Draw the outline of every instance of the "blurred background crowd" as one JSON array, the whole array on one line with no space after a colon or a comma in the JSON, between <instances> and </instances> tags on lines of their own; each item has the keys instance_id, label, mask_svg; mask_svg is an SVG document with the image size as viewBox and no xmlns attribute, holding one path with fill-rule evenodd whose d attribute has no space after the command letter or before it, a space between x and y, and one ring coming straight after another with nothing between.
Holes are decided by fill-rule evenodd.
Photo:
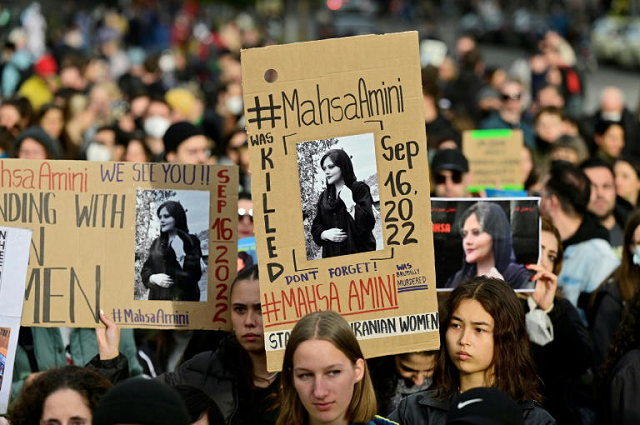
<instances>
[{"instance_id":1,"label":"blurred background crowd","mask_svg":"<svg viewBox=\"0 0 640 425\"><path fill-rule=\"evenodd\" d=\"M202 164L238 164L240 172L239 238L253 236L249 159L242 93L240 49L333 37L410 30L419 32L426 134L431 165L433 194L442 197L467 197L468 160L460 152L464 130L513 128L523 131L522 184L527 192L541 197L541 211L550 221L545 224L556 249L549 271L564 290L565 302L553 301L557 287L552 285L534 300L562 337L552 347L533 352L546 382L547 409L562 423L593 423L596 378L603 363L608 374L624 352L638 348L637 336L614 336L639 285L640 246L640 216L634 213L640 201L640 107L637 69L640 65L640 0L541 0L531 3L490 0L230 0L226 1L140 0L83 1L57 0L24 1L4 0L0 6L0 158L55 159L150 162L161 161ZM159 375L199 352L215 349L222 335L162 331L157 333L123 334L131 374ZM378 370L394 370L392 394L399 395L396 379L404 379L406 394L428 387L434 352L382 362ZM72 344L68 331L33 329L31 345ZM15 395L38 367L29 358L16 368ZM71 347L66 360L82 366L98 351L94 344L84 357L73 358ZM599 272L585 277L585 258L599 266ZM617 350L610 358L606 357L611 343ZM53 361L39 369L62 366ZM634 397L629 390L620 397Z\"/></svg>"}]
</instances>

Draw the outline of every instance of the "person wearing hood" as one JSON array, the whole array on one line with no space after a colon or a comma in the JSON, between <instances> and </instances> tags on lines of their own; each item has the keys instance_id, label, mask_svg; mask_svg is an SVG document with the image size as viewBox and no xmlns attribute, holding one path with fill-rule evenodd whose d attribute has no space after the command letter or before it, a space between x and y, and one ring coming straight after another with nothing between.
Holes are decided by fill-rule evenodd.
<instances>
[{"instance_id":1,"label":"person wearing hood","mask_svg":"<svg viewBox=\"0 0 640 425\"><path fill-rule=\"evenodd\" d=\"M465 211L461 216L459 222L459 228L461 233L464 256L462 268L446 283L446 288L454 288L473 277L484 275L504 279L513 289L533 289L531 278L534 274L521 265L515 263L515 255L513 249L511 228L505 212L498 204L487 202L478 202Z\"/></svg>"},{"instance_id":2,"label":"person wearing hood","mask_svg":"<svg viewBox=\"0 0 640 425\"><path fill-rule=\"evenodd\" d=\"M577 307L581 294L588 294L594 291L617 266L619 262L608 241L609 233L588 210L591 192L591 182L583 170L572 164L562 161L553 162L549 175L542 188L540 207L541 214L547 216L560 233L564 250L563 261L564 266L558 278L558 284L562 289L563 296ZM584 311L579 309L582 315Z\"/></svg>"},{"instance_id":3,"label":"person wearing hood","mask_svg":"<svg viewBox=\"0 0 640 425\"><path fill-rule=\"evenodd\" d=\"M39 126L33 126L20 133L14 146L14 158L27 159L64 159L64 154L62 147L58 141L53 138Z\"/></svg>"}]
</instances>

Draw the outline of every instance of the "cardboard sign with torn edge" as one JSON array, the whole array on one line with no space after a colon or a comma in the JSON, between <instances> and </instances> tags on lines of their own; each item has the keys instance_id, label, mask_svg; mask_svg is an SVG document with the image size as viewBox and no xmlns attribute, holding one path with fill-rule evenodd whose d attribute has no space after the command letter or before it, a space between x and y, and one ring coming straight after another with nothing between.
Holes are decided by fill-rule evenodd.
<instances>
[{"instance_id":1,"label":"cardboard sign with torn edge","mask_svg":"<svg viewBox=\"0 0 640 425\"><path fill-rule=\"evenodd\" d=\"M29 256L29 252L32 233L30 229L10 227L0 227L0 414L6 413L10 394L20 323L23 307L25 286Z\"/></svg>"},{"instance_id":2,"label":"cardboard sign with torn edge","mask_svg":"<svg viewBox=\"0 0 640 425\"><path fill-rule=\"evenodd\" d=\"M237 254L237 167L154 163L129 163L74 161L0 160L0 224L31 227L33 234L22 325L48 327L97 327L99 310L103 309L119 326L127 328L158 328L207 329L230 328L228 298L230 285L236 274Z\"/></svg>"},{"instance_id":3,"label":"cardboard sign with torn edge","mask_svg":"<svg viewBox=\"0 0 640 425\"><path fill-rule=\"evenodd\" d=\"M463 132L463 152L469 163L471 182L467 189L471 193L480 192L487 188L499 188L507 190L523 190L522 169L523 134L521 130L499 129L491 130L471 130Z\"/></svg>"},{"instance_id":4,"label":"cardboard sign with torn edge","mask_svg":"<svg viewBox=\"0 0 640 425\"><path fill-rule=\"evenodd\" d=\"M439 348L438 319L430 212L428 167L417 32L335 39L246 50L242 52L243 92L249 139L262 309L268 370L279 370L289 334L297 321L310 312L332 309L339 312L349 321L367 357Z\"/></svg>"}]
</instances>

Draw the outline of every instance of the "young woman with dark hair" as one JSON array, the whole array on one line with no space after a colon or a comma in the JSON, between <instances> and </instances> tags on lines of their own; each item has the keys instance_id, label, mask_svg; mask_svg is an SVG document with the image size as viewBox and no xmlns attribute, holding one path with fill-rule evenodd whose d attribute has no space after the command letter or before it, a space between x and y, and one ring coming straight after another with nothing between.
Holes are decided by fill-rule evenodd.
<instances>
[{"instance_id":1,"label":"young woman with dark hair","mask_svg":"<svg viewBox=\"0 0 640 425\"><path fill-rule=\"evenodd\" d=\"M26 388L12 405L8 413L9 422L13 425L58 424L90 425L92 421L92 414L99 400L111 386L109 380L94 371L75 366L66 366L58 369L52 369L40 375Z\"/></svg>"},{"instance_id":2,"label":"young woman with dark hair","mask_svg":"<svg viewBox=\"0 0 640 425\"><path fill-rule=\"evenodd\" d=\"M540 238L541 252L539 265L528 265L529 269L535 271L536 288L530 297L520 300L526 313L527 330L530 338L533 357L538 373L544 384L541 388L544 399L543 407L560 423L582 423L582 412L593 409L593 404L588 400L592 388L583 384L581 379L588 371L592 364L592 349L589 334L582 322L576 308L567 300L558 295L558 276L562 267L563 246L559 232L548 219L542 218Z\"/></svg>"},{"instance_id":3,"label":"young woman with dark hair","mask_svg":"<svg viewBox=\"0 0 640 425\"><path fill-rule=\"evenodd\" d=\"M628 304L619 327L611 342L609 350L601 371L602 393L604 397L603 408L601 412L600 423L613 424L637 424L640 417L640 407L637 390L640 385L640 292L636 292Z\"/></svg>"},{"instance_id":4,"label":"young woman with dark hair","mask_svg":"<svg viewBox=\"0 0 640 425\"><path fill-rule=\"evenodd\" d=\"M202 254L200 246L200 241L195 235L189 234L187 223L186 212L180 203L175 201L166 201L157 208L157 215L160 221L160 236L153 241L141 272L141 278L143 283L149 290L148 300L199 301L200 297L199 281L202 275L201 260Z\"/></svg>"},{"instance_id":5,"label":"young woman with dark hair","mask_svg":"<svg viewBox=\"0 0 640 425\"><path fill-rule=\"evenodd\" d=\"M268 373L266 365L266 356L258 276L258 267L254 265L244 269L239 273L230 290L231 321L233 326L233 333L223 340L217 350L200 353L178 367L175 371L161 375L157 378L172 386L189 385L202 390L209 395L219 408L227 424L234 425L239 424L274 425L278 414L276 406L278 388L280 384L279 373ZM101 351L112 353L107 358L118 356L117 349L108 344L101 347ZM118 327L105 316L100 316L109 329ZM98 368L103 366L97 363Z\"/></svg>"},{"instance_id":6,"label":"young woman with dark hair","mask_svg":"<svg viewBox=\"0 0 640 425\"><path fill-rule=\"evenodd\" d=\"M504 279L513 289L533 289L531 278L533 274L523 266L515 263L515 255L513 251L511 228L505 212L498 204L487 202L478 202L473 205L462 214L459 220L459 228L461 233L464 256L462 268L448 280L446 288L454 288L463 282L475 276L486 275Z\"/></svg>"},{"instance_id":7,"label":"young woman with dark hair","mask_svg":"<svg viewBox=\"0 0 640 425\"><path fill-rule=\"evenodd\" d=\"M337 425L360 424L375 425L392 424L384 418L376 417L376 398L363 353L354 334L346 320L338 313L331 311L322 311L309 314L298 321L290 335L285 351L282 370L281 407L277 425L289 425L294 424L315 425L326 424Z\"/></svg>"},{"instance_id":8,"label":"young woman with dark hair","mask_svg":"<svg viewBox=\"0 0 640 425\"><path fill-rule=\"evenodd\" d=\"M373 201L369 187L366 183L356 180L351 160L345 151L341 149L332 149L321 158L320 165L325 173L327 186L318 199L316 216L313 221L311 232L315 243L322 248L322 257L324 258L376 250L376 241L372 232L375 225L375 217L373 211Z\"/></svg>"},{"instance_id":9,"label":"young woman with dark hair","mask_svg":"<svg viewBox=\"0 0 640 425\"><path fill-rule=\"evenodd\" d=\"M538 389L539 380L536 373L527 334L524 311L511 287L502 280L478 275L454 289L445 304L442 318L443 339L433 378L433 383L429 390L405 398L389 418L404 425L419 424L444 424L452 401L461 393L475 387L494 387L503 391L521 405L525 424L555 424L555 420L535 401L541 399Z\"/></svg>"},{"instance_id":10,"label":"young woman with dark hair","mask_svg":"<svg viewBox=\"0 0 640 425\"><path fill-rule=\"evenodd\" d=\"M593 308L590 323L593 335L595 350L594 354L596 367L601 365L615 333L620 323L623 310L638 290L640 283L640 211L636 211L629 218L625 227L621 262L619 267L610 275L596 292L593 298Z\"/></svg>"}]
</instances>

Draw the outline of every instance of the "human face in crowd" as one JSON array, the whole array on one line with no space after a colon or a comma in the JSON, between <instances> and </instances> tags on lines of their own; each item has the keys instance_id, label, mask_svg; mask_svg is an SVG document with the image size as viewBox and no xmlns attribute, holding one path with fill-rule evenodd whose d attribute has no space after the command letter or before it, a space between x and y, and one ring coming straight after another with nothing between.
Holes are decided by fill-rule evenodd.
<instances>
[{"instance_id":1,"label":"human face in crowd","mask_svg":"<svg viewBox=\"0 0 640 425\"><path fill-rule=\"evenodd\" d=\"M412 382L412 385L421 386L425 380L430 378L433 374L435 363L435 355L430 355L415 353L402 356L395 356L395 360L396 370L399 375L406 380Z\"/></svg>"},{"instance_id":2,"label":"human face in crowd","mask_svg":"<svg viewBox=\"0 0 640 425\"><path fill-rule=\"evenodd\" d=\"M41 127L54 139L59 139L61 134L64 127L64 119L63 114L61 110L56 108L50 108L41 119L40 122Z\"/></svg>"},{"instance_id":3,"label":"human face in crowd","mask_svg":"<svg viewBox=\"0 0 640 425\"><path fill-rule=\"evenodd\" d=\"M453 313L445 335L447 352L451 360L459 371L461 379L465 376L474 380L479 379L489 386L492 382L486 382L487 377L492 378L493 374L492 365L494 353L494 320L478 301L471 299L463 299Z\"/></svg>"},{"instance_id":4,"label":"human face in crowd","mask_svg":"<svg viewBox=\"0 0 640 425\"><path fill-rule=\"evenodd\" d=\"M538 106L541 108L551 106L561 108L563 108L565 103L564 99L558 91L557 89L551 86L547 86L540 90L537 95L538 97Z\"/></svg>"},{"instance_id":5,"label":"human face in crowd","mask_svg":"<svg viewBox=\"0 0 640 425\"><path fill-rule=\"evenodd\" d=\"M522 183L526 182L530 174L534 167L533 159L531 153L528 149L523 146L521 150L521 157Z\"/></svg>"},{"instance_id":6,"label":"human face in crowd","mask_svg":"<svg viewBox=\"0 0 640 425\"><path fill-rule=\"evenodd\" d=\"M124 161L131 162L148 162L149 159L143 146L143 142L139 140L131 140L127 145L125 153Z\"/></svg>"},{"instance_id":7,"label":"human face in crowd","mask_svg":"<svg viewBox=\"0 0 640 425\"><path fill-rule=\"evenodd\" d=\"M554 234L550 232L546 231L542 231L540 237L541 253L540 266L545 270L553 273L555 265L558 260L558 242Z\"/></svg>"},{"instance_id":8,"label":"human face in crowd","mask_svg":"<svg viewBox=\"0 0 640 425\"><path fill-rule=\"evenodd\" d=\"M467 174L454 170L438 170L434 175L434 192L437 197L451 198L464 197L468 196L466 181Z\"/></svg>"},{"instance_id":9,"label":"human face in crowd","mask_svg":"<svg viewBox=\"0 0 640 425\"><path fill-rule=\"evenodd\" d=\"M635 204L637 201L640 188L640 180L633 167L627 161L617 161L614 166L615 180L616 193L623 198Z\"/></svg>"},{"instance_id":10,"label":"human face in crowd","mask_svg":"<svg viewBox=\"0 0 640 425\"><path fill-rule=\"evenodd\" d=\"M574 149L566 147L560 148L555 148L551 153L549 157L551 161L556 161L560 160L569 162L578 166L579 160L578 152Z\"/></svg>"},{"instance_id":11,"label":"human face in crowd","mask_svg":"<svg viewBox=\"0 0 640 425\"><path fill-rule=\"evenodd\" d=\"M20 112L12 105L2 105L0 108L0 126L12 130L18 125L21 119Z\"/></svg>"},{"instance_id":12,"label":"human face in crowd","mask_svg":"<svg viewBox=\"0 0 640 425\"><path fill-rule=\"evenodd\" d=\"M17 157L21 159L37 159L42 160L47 159L47 152L44 146L35 140L31 138L25 138L21 143L19 148Z\"/></svg>"},{"instance_id":13,"label":"human face in crowd","mask_svg":"<svg viewBox=\"0 0 640 425\"><path fill-rule=\"evenodd\" d=\"M226 149L226 154L228 158L236 164L248 169L249 161L248 150L248 146L247 135L245 131L239 131L234 134L229 141L228 145Z\"/></svg>"},{"instance_id":14,"label":"human face in crowd","mask_svg":"<svg viewBox=\"0 0 640 425\"><path fill-rule=\"evenodd\" d=\"M261 311L260 293L258 280L243 280L235 283L231 295L231 320L236 338L244 349L251 353L264 354L264 340L263 321Z\"/></svg>"},{"instance_id":15,"label":"human face in crowd","mask_svg":"<svg viewBox=\"0 0 640 425\"><path fill-rule=\"evenodd\" d=\"M541 113L535 123L535 132L540 138L542 140L548 143L552 143L559 137L563 135L564 127L565 127L561 117L559 115L551 113Z\"/></svg>"},{"instance_id":16,"label":"human face in crowd","mask_svg":"<svg viewBox=\"0 0 640 425\"><path fill-rule=\"evenodd\" d=\"M344 183L344 181L341 170L337 165L335 165L331 158L327 157L322 164L322 168L325 173L326 179L328 185L334 184Z\"/></svg>"},{"instance_id":17,"label":"human face in crowd","mask_svg":"<svg viewBox=\"0 0 640 425\"><path fill-rule=\"evenodd\" d=\"M323 424L348 424L345 416L352 399L356 383L363 379L365 371L364 359L359 359L353 364L346 355L329 341L313 339L305 341L300 344L293 355L293 375L294 385L302 404L308 412L310 425Z\"/></svg>"},{"instance_id":18,"label":"human face in crowd","mask_svg":"<svg viewBox=\"0 0 640 425\"><path fill-rule=\"evenodd\" d=\"M169 120L171 116L171 109L166 103L154 101L151 101L148 106L146 113L146 117L153 117L157 116L162 117Z\"/></svg>"},{"instance_id":19,"label":"human face in crowd","mask_svg":"<svg viewBox=\"0 0 640 425\"><path fill-rule=\"evenodd\" d=\"M519 83L513 82L506 82L502 87L500 91L501 101L502 99L502 108L511 112L518 112L518 113L522 111L522 88Z\"/></svg>"},{"instance_id":20,"label":"human face in crowd","mask_svg":"<svg viewBox=\"0 0 640 425\"><path fill-rule=\"evenodd\" d=\"M471 214L464 223L462 231L463 247L467 263L477 263L493 257L492 246L492 237L482 229L478 220L476 214Z\"/></svg>"},{"instance_id":21,"label":"human face in crowd","mask_svg":"<svg viewBox=\"0 0 640 425\"><path fill-rule=\"evenodd\" d=\"M178 147L174 155L167 155L167 159L171 162L190 164L206 164L211 155L209 143L205 135L196 135L184 140Z\"/></svg>"},{"instance_id":22,"label":"human face in crowd","mask_svg":"<svg viewBox=\"0 0 640 425\"><path fill-rule=\"evenodd\" d=\"M92 414L87 402L83 396L75 390L64 388L56 391L52 393L45 399L42 416L40 420L40 425L90 425L92 420Z\"/></svg>"},{"instance_id":23,"label":"human face in crowd","mask_svg":"<svg viewBox=\"0 0 640 425\"><path fill-rule=\"evenodd\" d=\"M633 245L629 247L630 252L632 256L633 256L636 247L640 245L640 226L638 226L634 231L633 235L632 242Z\"/></svg>"},{"instance_id":24,"label":"human face in crowd","mask_svg":"<svg viewBox=\"0 0 640 425\"><path fill-rule=\"evenodd\" d=\"M601 151L613 158L617 158L621 153L625 145L624 131L621 125L611 125L603 135L596 135L595 140Z\"/></svg>"},{"instance_id":25,"label":"human face in crowd","mask_svg":"<svg viewBox=\"0 0 640 425\"><path fill-rule=\"evenodd\" d=\"M245 238L250 237L254 235L253 210L253 205L252 200L244 199L238 199L238 238Z\"/></svg>"},{"instance_id":26,"label":"human face in crowd","mask_svg":"<svg viewBox=\"0 0 640 425\"><path fill-rule=\"evenodd\" d=\"M592 167L584 170L591 183L591 194L590 201L588 205L588 210L595 214L601 220L607 218L612 214L615 207L616 195L615 188L614 177L610 170L605 167Z\"/></svg>"},{"instance_id":27,"label":"human face in crowd","mask_svg":"<svg viewBox=\"0 0 640 425\"><path fill-rule=\"evenodd\" d=\"M160 220L161 231L164 233L175 230L175 218L172 216L170 214L166 207L160 210L158 216Z\"/></svg>"}]
</instances>

